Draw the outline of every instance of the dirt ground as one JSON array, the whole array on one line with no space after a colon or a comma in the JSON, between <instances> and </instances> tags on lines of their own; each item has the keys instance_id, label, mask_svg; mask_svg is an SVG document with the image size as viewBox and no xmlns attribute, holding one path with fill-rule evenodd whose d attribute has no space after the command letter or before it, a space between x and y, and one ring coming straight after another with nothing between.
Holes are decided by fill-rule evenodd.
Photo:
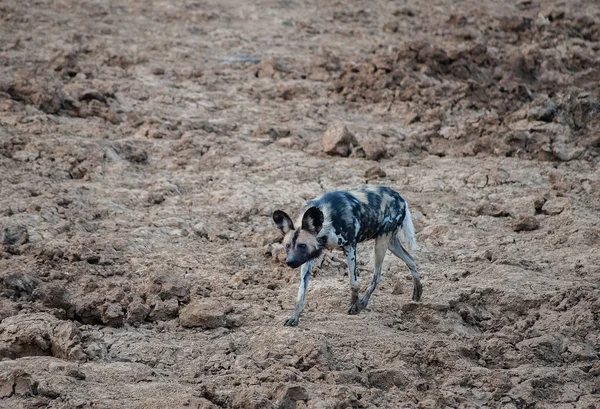
<instances>
[{"instance_id":1,"label":"dirt ground","mask_svg":"<svg viewBox=\"0 0 600 409\"><path fill-rule=\"evenodd\" d=\"M450 1L180 0L174 1L0 0L0 359L0 408L475 408L600 408L600 4L595 0ZM422 302L411 302L412 284L407 267L388 254L383 279L366 310L354 317L346 314L351 292L342 253L330 252L310 285L299 328L283 327L296 299L298 272L285 266L271 215L276 208L295 213L304 201L327 191L368 183L384 184L398 190L411 206L420 247L414 254L425 285ZM345 126L358 140L345 157L324 154L321 139L328 127ZM370 280L372 243L365 243L357 252L363 290Z\"/></svg>"}]
</instances>

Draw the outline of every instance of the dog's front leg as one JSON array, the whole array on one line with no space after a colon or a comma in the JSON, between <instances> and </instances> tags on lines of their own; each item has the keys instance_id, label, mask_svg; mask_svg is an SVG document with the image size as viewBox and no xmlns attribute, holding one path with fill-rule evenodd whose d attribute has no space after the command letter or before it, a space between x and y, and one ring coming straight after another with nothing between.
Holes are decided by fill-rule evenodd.
<instances>
[{"instance_id":1,"label":"dog's front leg","mask_svg":"<svg viewBox=\"0 0 600 409\"><path fill-rule=\"evenodd\" d=\"M311 260L302 265L300 271L300 281L296 303L296 307L292 315L285 321L284 326L297 326L299 322L299 318L304 306L305 295L307 290L310 278L313 265L313 261Z\"/></svg>"},{"instance_id":2,"label":"dog's front leg","mask_svg":"<svg viewBox=\"0 0 600 409\"><path fill-rule=\"evenodd\" d=\"M360 313L359 303L358 305L359 297L359 285L357 273L356 258L356 245L354 244L349 246L346 250L347 256L347 262L349 270L349 274L351 285L351 300L350 305L348 310L348 314L354 315Z\"/></svg>"}]
</instances>

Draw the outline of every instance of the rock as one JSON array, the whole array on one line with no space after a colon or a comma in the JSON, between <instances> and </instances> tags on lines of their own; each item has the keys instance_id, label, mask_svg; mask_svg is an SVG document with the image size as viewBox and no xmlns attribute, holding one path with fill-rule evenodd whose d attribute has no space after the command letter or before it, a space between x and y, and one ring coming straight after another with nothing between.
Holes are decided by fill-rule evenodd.
<instances>
[{"instance_id":1,"label":"rock","mask_svg":"<svg viewBox=\"0 0 600 409\"><path fill-rule=\"evenodd\" d=\"M148 202L152 204L160 204L165 201L165 197L163 193L159 192L153 192L149 194L148 198Z\"/></svg>"},{"instance_id":2,"label":"rock","mask_svg":"<svg viewBox=\"0 0 600 409\"><path fill-rule=\"evenodd\" d=\"M44 306L51 308L63 309L66 313L73 307L68 298L68 295L64 286L57 282L53 282L35 289L33 293L33 297L41 301Z\"/></svg>"},{"instance_id":3,"label":"rock","mask_svg":"<svg viewBox=\"0 0 600 409\"><path fill-rule=\"evenodd\" d=\"M399 23L396 21L389 21L385 23L382 28L384 32L392 33L393 32L397 32L399 28Z\"/></svg>"},{"instance_id":4,"label":"rock","mask_svg":"<svg viewBox=\"0 0 600 409\"><path fill-rule=\"evenodd\" d=\"M330 125L324 134L322 140L323 151L330 155L336 155L345 157L349 156L355 146L358 146L358 142L353 134L351 134L345 126L337 125Z\"/></svg>"},{"instance_id":5,"label":"rock","mask_svg":"<svg viewBox=\"0 0 600 409\"><path fill-rule=\"evenodd\" d=\"M201 327L211 329L221 327L225 327L227 323L226 316L227 311L222 304L217 301L209 299L202 299L198 300L194 300L179 311L179 316L180 324L185 327Z\"/></svg>"},{"instance_id":6,"label":"rock","mask_svg":"<svg viewBox=\"0 0 600 409\"><path fill-rule=\"evenodd\" d=\"M403 286L401 282L396 282L394 285L392 292L393 295L400 295L404 293L403 288Z\"/></svg>"},{"instance_id":7,"label":"rock","mask_svg":"<svg viewBox=\"0 0 600 409\"><path fill-rule=\"evenodd\" d=\"M547 200L546 198L542 197L537 199L534 201L534 209L536 214L540 214L544 205Z\"/></svg>"},{"instance_id":8,"label":"rock","mask_svg":"<svg viewBox=\"0 0 600 409\"><path fill-rule=\"evenodd\" d=\"M14 369L0 374L0 399L15 396L30 396L34 395L34 383L30 374L20 369Z\"/></svg>"},{"instance_id":9,"label":"rock","mask_svg":"<svg viewBox=\"0 0 600 409\"><path fill-rule=\"evenodd\" d=\"M148 163L148 155L146 151L142 149L133 149L126 157L126 159L133 163L144 164Z\"/></svg>"},{"instance_id":10,"label":"rock","mask_svg":"<svg viewBox=\"0 0 600 409\"><path fill-rule=\"evenodd\" d=\"M375 166L370 168L365 172L365 178L368 180L386 177L386 172L382 170L379 166Z\"/></svg>"},{"instance_id":11,"label":"rock","mask_svg":"<svg viewBox=\"0 0 600 409\"><path fill-rule=\"evenodd\" d=\"M73 322L69 321L60 321L53 331L51 339L52 347L52 356L59 358L79 361L84 359L85 357L81 344L80 332Z\"/></svg>"},{"instance_id":12,"label":"rock","mask_svg":"<svg viewBox=\"0 0 600 409\"><path fill-rule=\"evenodd\" d=\"M164 75L165 73L165 69L161 67L154 67L152 70L152 74L157 75Z\"/></svg>"},{"instance_id":13,"label":"rock","mask_svg":"<svg viewBox=\"0 0 600 409\"><path fill-rule=\"evenodd\" d=\"M272 128L274 127L267 128L259 127L254 133L254 137L264 139L262 138L266 138L271 141L275 141L290 136L291 132L288 128Z\"/></svg>"},{"instance_id":14,"label":"rock","mask_svg":"<svg viewBox=\"0 0 600 409\"><path fill-rule=\"evenodd\" d=\"M400 388L405 388L410 382L409 378L405 374L398 370L394 369L380 369L371 371L367 374L368 378L369 386L382 389L388 389L393 386Z\"/></svg>"},{"instance_id":15,"label":"rock","mask_svg":"<svg viewBox=\"0 0 600 409\"><path fill-rule=\"evenodd\" d=\"M179 310L179 301L175 298L171 298L164 301L158 299L155 304L154 308L150 314L150 319L154 321L164 321L173 319L177 317Z\"/></svg>"},{"instance_id":16,"label":"rock","mask_svg":"<svg viewBox=\"0 0 600 409\"><path fill-rule=\"evenodd\" d=\"M128 324L133 325L144 322L150 311L150 309L140 298L136 298L128 305L127 309L127 313L124 322Z\"/></svg>"},{"instance_id":17,"label":"rock","mask_svg":"<svg viewBox=\"0 0 600 409\"><path fill-rule=\"evenodd\" d=\"M364 150L366 159L369 160L377 160L381 159L385 157L387 152L385 144L381 138L374 138L363 141L361 144L362 149Z\"/></svg>"},{"instance_id":18,"label":"rock","mask_svg":"<svg viewBox=\"0 0 600 409\"><path fill-rule=\"evenodd\" d=\"M3 277L1 282L2 286L7 290L8 295L12 297L19 298L23 296L31 296L34 291L40 282L34 277L28 274L19 272L17 273L10 273Z\"/></svg>"},{"instance_id":19,"label":"rock","mask_svg":"<svg viewBox=\"0 0 600 409\"><path fill-rule=\"evenodd\" d=\"M81 179L85 176L88 171L88 169L83 165L79 165L75 167L70 171L71 178L75 179Z\"/></svg>"},{"instance_id":20,"label":"rock","mask_svg":"<svg viewBox=\"0 0 600 409\"><path fill-rule=\"evenodd\" d=\"M276 143L279 146L290 149L302 149L304 148L306 144L304 140L302 140L299 136L295 135L294 136L286 137L277 140Z\"/></svg>"},{"instance_id":21,"label":"rock","mask_svg":"<svg viewBox=\"0 0 600 409\"><path fill-rule=\"evenodd\" d=\"M532 118L539 121L548 122L552 122L558 111L558 107L553 101L549 100L540 105L534 107L529 110L528 115Z\"/></svg>"},{"instance_id":22,"label":"rock","mask_svg":"<svg viewBox=\"0 0 600 409\"><path fill-rule=\"evenodd\" d=\"M169 277L161 283L161 287L160 291L158 295L162 300L166 300L174 298L178 301L182 303L186 303L190 300L190 295L189 286L187 282L182 279L179 279L175 277Z\"/></svg>"},{"instance_id":23,"label":"rock","mask_svg":"<svg viewBox=\"0 0 600 409\"><path fill-rule=\"evenodd\" d=\"M398 165L402 167L407 167L411 166L411 160L408 158L402 158L398 160Z\"/></svg>"},{"instance_id":24,"label":"rock","mask_svg":"<svg viewBox=\"0 0 600 409\"><path fill-rule=\"evenodd\" d=\"M6 318L0 324L0 356L15 359L27 356L33 356L46 355L69 360L81 360L85 358L81 345L80 332L72 321L62 321L47 313L35 313L33 314L22 314Z\"/></svg>"},{"instance_id":25,"label":"rock","mask_svg":"<svg viewBox=\"0 0 600 409\"><path fill-rule=\"evenodd\" d=\"M29 235L26 227L22 226L12 226L8 227L5 227L2 234L2 238L1 242L5 245L21 245L26 244L29 240Z\"/></svg>"},{"instance_id":26,"label":"rock","mask_svg":"<svg viewBox=\"0 0 600 409\"><path fill-rule=\"evenodd\" d=\"M512 225L512 229L516 232L537 230L540 226L539 221L533 216L527 216L519 219L515 221Z\"/></svg>"},{"instance_id":27,"label":"rock","mask_svg":"<svg viewBox=\"0 0 600 409\"><path fill-rule=\"evenodd\" d=\"M366 155L363 148L361 146L357 146L353 148L349 156L353 158L365 158L366 156Z\"/></svg>"},{"instance_id":28,"label":"rock","mask_svg":"<svg viewBox=\"0 0 600 409\"><path fill-rule=\"evenodd\" d=\"M101 313L101 319L103 324L113 327L118 327L122 326L123 322L124 314L123 309L119 303L108 303L103 306Z\"/></svg>"},{"instance_id":29,"label":"rock","mask_svg":"<svg viewBox=\"0 0 600 409\"><path fill-rule=\"evenodd\" d=\"M579 148L567 146L565 143L559 142L554 142L552 145L552 151L555 156L562 161L570 161L580 156L584 152L585 148Z\"/></svg>"},{"instance_id":30,"label":"rock","mask_svg":"<svg viewBox=\"0 0 600 409\"><path fill-rule=\"evenodd\" d=\"M242 388L238 388L233 394L231 404L233 409L270 409L275 407L272 402L258 390L253 388L246 389Z\"/></svg>"},{"instance_id":31,"label":"rock","mask_svg":"<svg viewBox=\"0 0 600 409\"><path fill-rule=\"evenodd\" d=\"M48 371L52 373L56 373L62 375L80 380L85 380L86 378L85 374L78 368L79 364L69 363L62 361L58 361L56 362L50 362L48 366Z\"/></svg>"},{"instance_id":32,"label":"rock","mask_svg":"<svg viewBox=\"0 0 600 409\"><path fill-rule=\"evenodd\" d=\"M561 336L550 334L543 334L545 335L524 340L517 344L517 348L526 352L530 351L537 358L547 362L563 362L560 355L562 351L563 340Z\"/></svg>"},{"instance_id":33,"label":"rock","mask_svg":"<svg viewBox=\"0 0 600 409\"><path fill-rule=\"evenodd\" d=\"M570 206L570 200L567 198L557 198L548 200L544 203L541 209L542 213L549 215L557 215L561 213Z\"/></svg>"},{"instance_id":34,"label":"rock","mask_svg":"<svg viewBox=\"0 0 600 409\"><path fill-rule=\"evenodd\" d=\"M153 128L147 130L146 135L147 137L153 139L165 139L168 137L168 133L165 130L161 129Z\"/></svg>"},{"instance_id":35,"label":"rock","mask_svg":"<svg viewBox=\"0 0 600 409\"><path fill-rule=\"evenodd\" d=\"M192 227L192 230L196 236L207 238L208 236L208 232L204 223L201 222L196 224Z\"/></svg>"},{"instance_id":36,"label":"rock","mask_svg":"<svg viewBox=\"0 0 600 409\"><path fill-rule=\"evenodd\" d=\"M306 401L309 399L308 394L305 388L300 386L284 386L279 388L276 394L277 407L281 409L292 409L296 408L296 401Z\"/></svg>"},{"instance_id":37,"label":"rock","mask_svg":"<svg viewBox=\"0 0 600 409\"><path fill-rule=\"evenodd\" d=\"M412 111L408 113L405 118L405 124L408 125L418 122L421 120L421 117L419 113L414 111Z\"/></svg>"},{"instance_id":38,"label":"rock","mask_svg":"<svg viewBox=\"0 0 600 409\"><path fill-rule=\"evenodd\" d=\"M276 59L269 59L263 61L259 64L259 68L257 74L259 78L269 77L273 77L279 73L288 73L291 71L278 60Z\"/></svg>"},{"instance_id":39,"label":"rock","mask_svg":"<svg viewBox=\"0 0 600 409\"><path fill-rule=\"evenodd\" d=\"M19 310L18 311L17 305L15 302L8 300L4 299L0 299L0 321L4 320L6 318L17 314Z\"/></svg>"},{"instance_id":40,"label":"rock","mask_svg":"<svg viewBox=\"0 0 600 409\"><path fill-rule=\"evenodd\" d=\"M484 215L494 217L507 217L511 214L501 206L495 203L486 202L479 205L476 212L480 215Z\"/></svg>"}]
</instances>

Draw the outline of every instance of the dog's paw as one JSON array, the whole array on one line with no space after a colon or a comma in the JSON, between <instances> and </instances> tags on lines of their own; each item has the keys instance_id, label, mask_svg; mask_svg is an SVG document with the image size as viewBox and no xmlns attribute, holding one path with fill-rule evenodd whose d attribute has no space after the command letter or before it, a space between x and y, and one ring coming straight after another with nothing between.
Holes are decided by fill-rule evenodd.
<instances>
[{"instance_id":1,"label":"dog's paw","mask_svg":"<svg viewBox=\"0 0 600 409\"><path fill-rule=\"evenodd\" d=\"M297 326L299 322L299 318L300 317L292 316L285 321L284 326Z\"/></svg>"},{"instance_id":2,"label":"dog's paw","mask_svg":"<svg viewBox=\"0 0 600 409\"><path fill-rule=\"evenodd\" d=\"M363 296L359 299L358 304L359 311L360 311L364 310L367 306L369 301L369 298Z\"/></svg>"},{"instance_id":3,"label":"dog's paw","mask_svg":"<svg viewBox=\"0 0 600 409\"><path fill-rule=\"evenodd\" d=\"M361 309L357 302L356 304L351 304L348 309L348 312L346 312L350 315L355 315L359 314L361 310Z\"/></svg>"}]
</instances>

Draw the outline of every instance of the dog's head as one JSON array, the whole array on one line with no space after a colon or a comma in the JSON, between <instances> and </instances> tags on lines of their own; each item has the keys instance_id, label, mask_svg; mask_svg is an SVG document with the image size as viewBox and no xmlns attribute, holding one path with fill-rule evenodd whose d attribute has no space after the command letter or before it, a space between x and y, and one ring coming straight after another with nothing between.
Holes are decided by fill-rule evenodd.
<instances>
[{"instance_id":1,"label":"dog's head","mask_svg":"<svg viewBox=\"0 0 600 409\"><path fill-rule=\"evenodd\" d=\"M296 229L291 219L285 212L278 210L273 213L273 220L275 224L284 236L283 243L285 247L287 256L286 263L289 267L296 268L309 261L319 257L323 249L320 241L317 237L323 226L324 216L321 210L316 207L311 207L304 213L301 227Z\"/></svg>"}]
</instances>

